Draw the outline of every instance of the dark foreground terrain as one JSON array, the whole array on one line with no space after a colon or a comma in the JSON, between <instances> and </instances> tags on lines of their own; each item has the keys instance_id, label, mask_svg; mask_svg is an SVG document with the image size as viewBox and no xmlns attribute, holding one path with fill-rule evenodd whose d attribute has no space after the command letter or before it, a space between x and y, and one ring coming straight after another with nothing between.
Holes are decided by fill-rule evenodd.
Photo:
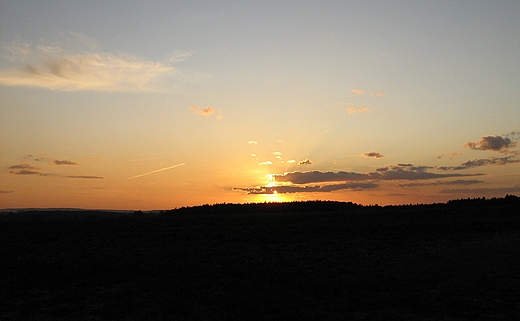
<instances>
[{"instance_id":1,"label":"dark foreground terrain","mask_svg":"<svg viewBox=\"0 0 520 321\"><path fill-rule=\"evenodd\" d=\"M203 207L165 212L151 217L141 213L126 216L77 213L35 213L18 216L4 214L0 221L0 320L319 320L520 320L520 215L518 199L510 197L508 202L472 201L427 206L365 207L349 204L336 208L323 202L321 213L312 203L292 213L289 207L269 211L270 204L254 207L227 206Z\"/></svg>"}]
</instances>

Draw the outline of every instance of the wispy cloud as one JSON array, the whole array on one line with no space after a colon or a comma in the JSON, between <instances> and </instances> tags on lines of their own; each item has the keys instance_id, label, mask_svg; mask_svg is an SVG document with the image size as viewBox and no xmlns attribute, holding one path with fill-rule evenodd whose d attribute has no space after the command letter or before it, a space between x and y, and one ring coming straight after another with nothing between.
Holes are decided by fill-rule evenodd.
<instances>
[{"instance_id":1,"label":"wispy cloud","mask_svg":"<svg viewBox=\"0 0 520 321\"><path fill-rule=\"evenodd\" d=\"M369 107L348 107L347 110L348 114L363 113L368 111L369 109Z\"/></svg>"},{"instance_id":2,"label":"wispy cloud","mask_svg":"<svg viewBox=\"0 0 520 321\"><path fill-rule=\"evenodd\" d=\"M408 187L427 186L448 185L471 185L483 183L485 181L477 180L451 180L453 181L435 182L421 183L417 183L399 184L399 187Z\"/></svg>"},{"instance_id":3,"label":"wispy cloud","mask_svg":"<svg viewBox=\"0 0 520 321\"><path fill-rule=\"evenodd\" d=\"M442 159L440 158L446 157L450 160L454 159L453 158L462 156L462 153L458 152L452 152L448 154L440 153L440 151L437 155L437 159Z\"/></svg>"},{"instance_id":4,"label":"wispy cloud","mask_svg":"<svg viewBox=\"0 0 520 321\"><path fill-rule=\"evenodd\" d=\"M382 158L386 157L382 154L378 152L366 152L368 153L364 153L362 156L369 158Z\"/></svg>"},{"instance_id":5,"label":"wispy cloud","mask_svg":"<svg viewBox=\"0 0 520 321\"><path fill-rule=\"evenodd\" d=\"M30 175L46 177L59 177L70 178L93 179L102 179L105 178L100 176L84 175L74 175L64 176L60 174L54 173L50 173L43 171L42 167L33 165L25 162L18 164L7 167L10 174L19 175ZM76 166L80 164L69 160L55 160L47 166ZM41 159L35 159L35 161L39 161ZM32 157L32 154L27 156ZM24 157L25 160L28 157Z\"/></svg>"},{"instance_id":6,"label":"wispy cloud","mask_svg":"<svg viewBox=\"0 0 520 321\"><path fill-rule=\"evenodd\" d=\"M55 160L51 163L54 165L79 165L79 163L73 161L67 160Z\"/></svg>"},{"instance_id":7,"label":"wispy cloud","mask_svg":"<svg viewBox=\"0 0 520 321\"><path fill-rule=\"evenodd\" d=\"M22 164L13 165L8 167L8 169L19 170L19 169L28 170L41 170L41 167L37 166L34 166L26 163L22 163Z\"/></svg>"},{"instance_id":8,"label":"wispy cloud","mask_svg":"<svg viewBox=\"0 0 520 321\"><path fill-rule=\"evenodd\" d=\"M491 157L484 159L479 159L469 160L457 166L443 166L437 167L441 170L447 171L454 170L463 170L478 167L490 165L504 165L512 163L520 163L520 160L515 158L515 156L507 156L503 157Z\"/></svg>"},{"instance_id":9,"label":"wispy cloud","mask_svg":"<svg viewBox=\"0 0 520 321\"><path fill-rule=\"evenodd\" d=\"M203 117L208 117L217 112L217 110L209 106L205 108L200 108L197 106L191 106L189 107L195 114L205 116ZM217 115L217 119L222 119L222 116L220 112L218 112Z\"/></svg>"},{"instance_id":10,"label":"wispy cloud","mask_svg":"<svg viewBox=\"0 0 520 321\"><path fill-rule=\"evenodd\" d=\"M518 186L508 187L485 188L473 188L451 189L444 189L438 192L440 193L457 194L471 194L475 195L490 194L500 194L502 195L510 193L520 193L520 185L516 185Z\"/></svg>"},{"instance_id":11,"label":"wispy cloud","mask_svg":"<svg viewBox=\"0 0 520 321\"><path fill-rule=\"evenodd\" d=\"M174 53L168 60L169 61L176 63L181 62L188 59L189 58L193 55L193 52L184 50L176 50Z\"/></svg>"},{"instance_id":12,"label":"wispy cloud","mask_svg":"<svg viewBox=\"0 0 520 321\"><path fill-rule=\"evenodd\" d=\"M171 62L178 62L188 58L192 54L188 52L179 52L169 60L161 61L152 61L126 54L105 52L97 50L97 46L91 45L87 48L78 48L77 42L81 35L68 37L67 41L62 41L64 47L47 44L38 45L13 43L7 46L3 46L4 58L11 63L12 68L0 70L0 84L7 86L21 86L45 88L50 90L69 91L138 92L171 92L181 84L199 80L203 75L194 73L182 72L175 67Z\"/></svg>"},{"instance_id":13,"label":"wispy cloud","mask_svg":"<svg viewBox=\"0 0 520 321\"><path fill-rule=\"evenodd\" d=\"M248 141L247 144L254 145L259 144L255 141L251 140L252 141Z\"/></svg>"},{"instance_id":14,"label":"wispy cloud","mask_svg":"<svg viewBox=\"0 0 520 321\"><path fill-rule=\"evenodd\" d=\"M66 178L83 179L104 179L104 177L98 176L91 176L80 175L76 176L65 176Z\"/></svg>"},{"instance_id":15,"label":"wispy cloud","mask_svg":"<svg viewBox=\"0 0 520 321\"><path fill-rule=\"evenodd\" d=\"M352 88L351 91L352 92L358 95L362 95L365 94L365 90L363 89Z\"/></svg>"},{"instance_id":16,"label":"wispy cloud","mask_svg":"<svg viewBox=\"0 0 520 321\"><path fill-rule=\"evenodd\" d=\"M40 172L42 168L38 166L34 166L26 163L20 163L22 164L18 164L7 167L8 170L9 168L9 172L10 174L21 175L42 175L42 173Z\"/></svg>"},{"instance_id":17,"label":"wispy cloud","mask_svg":"<svg viewBox=\"0 0 520 321\"><path fill-rule=\"evenodd\" d=\"M0 190L0 194L7 194L12 193L15 191L13 190Z\"/></svg>"}]
</instances>

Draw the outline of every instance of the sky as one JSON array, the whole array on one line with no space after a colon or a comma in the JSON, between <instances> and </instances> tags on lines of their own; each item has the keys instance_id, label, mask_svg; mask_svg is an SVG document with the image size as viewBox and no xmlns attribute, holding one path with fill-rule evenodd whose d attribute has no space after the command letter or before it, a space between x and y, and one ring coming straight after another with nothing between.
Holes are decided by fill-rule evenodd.
<instances>
[{"instance_id":1,"label":"sky","mask_svg":"<svg viewBox=\"0 0 520 321\"><path fill-rule=\"evenodd\" d=\"M207 204L323 200L349 201L366 205L433 203L459 198L520 196L520 1L216 1L21 1L5 0L0 2L0 208L72 208L150 210Z\"/></svg>"}]
</instances>

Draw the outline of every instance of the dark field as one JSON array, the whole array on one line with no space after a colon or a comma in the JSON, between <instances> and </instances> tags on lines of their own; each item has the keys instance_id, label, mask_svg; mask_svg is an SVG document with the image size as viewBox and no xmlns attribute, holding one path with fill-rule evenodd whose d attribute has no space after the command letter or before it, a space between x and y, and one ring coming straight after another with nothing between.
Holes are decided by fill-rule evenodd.
<instances>
[{"instance_id":1,"label":"dark field","mask_svg":"<svg viewBox=\"0 0 520 321\"><path fill-rule=\"evenodd\" d=\"M45 219L45 214L20 220L0 218L0 320L313 320L317 319L358 320L520 320L520 212L516 204L490 205L387 207L354 207L349 210L323 212L219 213L192 213L180 211L157 217L108 215L104 218L92 217Z\"/></svg>"}]
</instances>

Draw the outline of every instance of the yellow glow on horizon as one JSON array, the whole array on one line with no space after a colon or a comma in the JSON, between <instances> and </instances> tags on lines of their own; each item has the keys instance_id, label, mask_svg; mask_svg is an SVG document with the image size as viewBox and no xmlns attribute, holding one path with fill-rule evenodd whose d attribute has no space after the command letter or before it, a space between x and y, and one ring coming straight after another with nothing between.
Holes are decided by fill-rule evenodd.
<instances>
[{"instance_id":1,"label":"yellow glow on horizon","mask_svg":"<svg viewBox=\"0 0 520 321\"><path fill-rule=\"evenodd\" d=\"M269 202L267 203L274 202L290 202L294 199L287 194L278 193L274 193L272 194L261 194L255 195L254 202L260 202L258 203Z\"/></svg>"}]
</instances>

